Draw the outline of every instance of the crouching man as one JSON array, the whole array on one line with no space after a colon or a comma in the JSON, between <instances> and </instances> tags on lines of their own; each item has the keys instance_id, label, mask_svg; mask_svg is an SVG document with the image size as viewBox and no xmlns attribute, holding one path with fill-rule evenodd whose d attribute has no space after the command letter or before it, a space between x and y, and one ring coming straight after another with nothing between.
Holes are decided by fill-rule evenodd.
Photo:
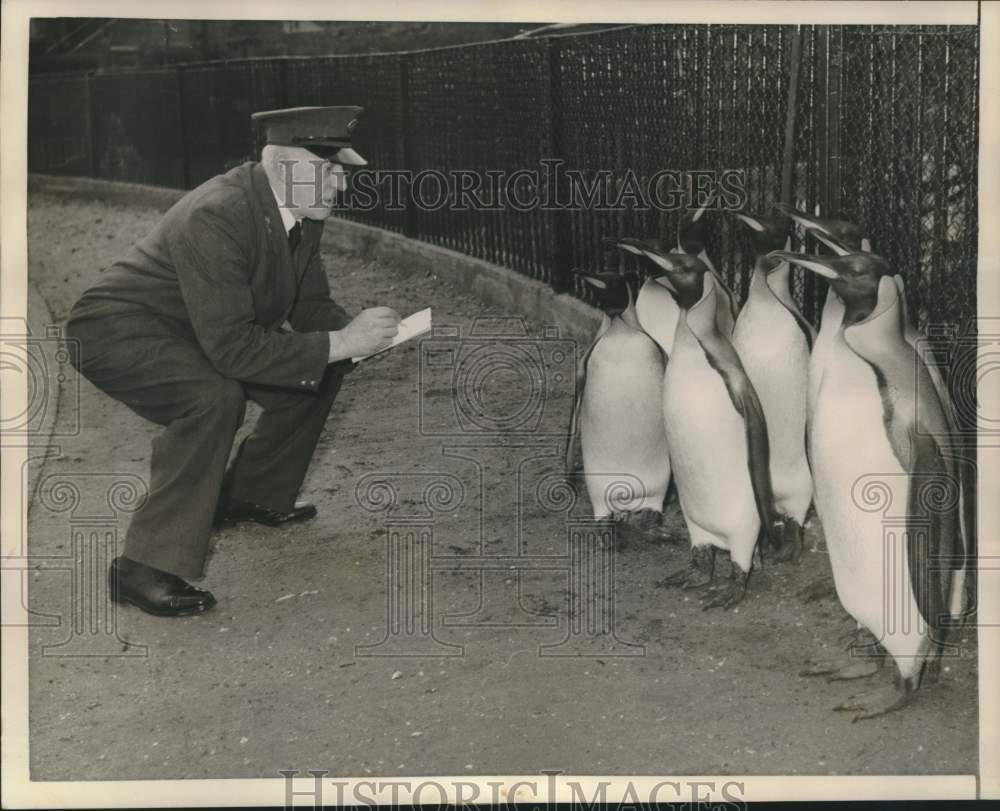
<instances>
[{"instance_id":1,"label":"crouching man","mask_svg":"<svg viewBox=\"0 0 1000 811\"><path fill-rule=\"evenodd\" d=\"M162 617L204 612L216 603L212 594L183 580L202 576L212 528L244 521L280 526L316 517L315 506L295 501L325 422L352 358L385 348L397 332L398 314L386 307L367 308L352 320L332 298L319 254L323 224L346 185L346 166L366 164L352 148L350 138L360 107L326 107L271 111L253 115L266 140L260 162L249 162L200 185L172 207L150 233L104 273L73 307L65 332L80 343L78 370L101 390L166 429L153 440L149 497L132 518L122 556L114 560L108 573L112 598ZM248 397L264 409L251 435L242 443L228 471L226 466Z\"/></svg>"}]
</instances>

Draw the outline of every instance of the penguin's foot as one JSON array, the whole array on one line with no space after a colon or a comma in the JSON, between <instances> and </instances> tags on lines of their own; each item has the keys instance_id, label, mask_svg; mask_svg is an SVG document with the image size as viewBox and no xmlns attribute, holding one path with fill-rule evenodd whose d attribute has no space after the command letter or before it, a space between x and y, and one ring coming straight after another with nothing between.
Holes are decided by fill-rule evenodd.
<instances>
[{"instance_id":1,"label":"penguin's foot","mask_svg":"<svg viewBox=\"0 0 1000 811\"><path fill-rule=\"evenodd\" d=\"M935 684L939 681L942 668L941 655L936 655L926 661L924 668L922 681L928 684Z\"/></svg>"},{"instance_id":2,"label":"penguin's foot","mask_svg":"<svg viewBox=\"0 0 1000 811\"><path fill-rule=\"evenodd\" d=\"M666 527L659 525L646 530L644 534L651 540L666 543L674 543L678 541L677 537L670 533Z\"/></svg>"},{"instance_id":3,"label":"penguin's foot","mask_svg":"<svg viewBox=\"0 0 1000 811\"><path fill-rule=\"evenodd\" d=\"M828 681L845 681L866 678L876 674L879 670L881 664L876 660L869 659L867 660L855 660L838 668L828 675Z\"/></svg>"},{"instance_id":4,"label":"penguin's foot","mask_svg":"<svg viewBox=\"0 0 1000 811\"><path fill-rule=\"evenodd\" d=\"M851 722L877 717L901 708L910 702L913 696L913 691L896 685L891 687L887 686L870 692L853 696L835 707L833 711L857 712Z\"/></svg>"},{"instance_id":5,"label":"penguin's foot","mask_svg":"<svg viewBox=\"0 0 1000 811\"><path fill-rule=\"evenodd\" d=\"M801 555L804 544L804 527L792 518L784 516L772 531L772 536L776 542L770 558L775 562L782 563L797 560Z\"/></svg>"},{"instance_id":6,"label":"penguin's foot","mask_svg":"<svg viewBox=\"0 0 1000 811\"><path fill-rule=\"evenodd\" d=\"M833 579L827 576L814 581L799 591L799 596L803 598L805 602L812 602L824 599L831 599L836 597L836 589Z\"/></svg>"},{"instance_id":7,"label":"penguin's foot","mask_svg":"<svg viewBox=\"0 0 1000 811\"><path fill-rule=\"evenodd\" d=\"M676 571L665 578L663 584L669 586L679 586L685 590L701 588L711 583L714 575L715 547L711 546L698 546L692 547L689 563L684 569Z\"/></svg>"},{"instance_id":8,"label":"penguin's foot","mask_svg":"<svg viewBox=\"0 0 1000 811\"><path fill-rule=\"evenodd\" d=\"M660 527L662 523L662 514L658 511L650 509L645 509L627 513L625 520L627 522L636 529L647 533Z\"/></svg>"},{"instance_id":9,"label":"penguin's foot","mask_svg":"<svg viewBox=\"0 0 1000 811\"><path fill-rule=\"evenodd\" d=\"M742 571L734 565L731 576L726 586L713 593L702 604L703 611L711 608L720 607L727 610L741 602L745 596L749 574Z\"/></svg>"}]
</instances>

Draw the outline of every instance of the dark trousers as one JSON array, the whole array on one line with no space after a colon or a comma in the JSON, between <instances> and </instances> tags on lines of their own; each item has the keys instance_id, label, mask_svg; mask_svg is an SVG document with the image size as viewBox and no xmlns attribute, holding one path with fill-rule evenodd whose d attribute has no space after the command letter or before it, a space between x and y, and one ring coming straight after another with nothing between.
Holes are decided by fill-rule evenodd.
<instances>
[{"instance_id":1,"label":"dark trousers","mask_svg":"<svg viewBox=\"0 0 1000 811\"><path fill-rule=\"evenodd\" d=\"M264 408L251 435L245 440L226 479L228 495L275 510L288 511L293 505L348 364L329 365L317 393L249 384L220 376L192 339L154 318L131 316L69 320L66 336L80 342L79 371L97 387L165 430L153 440L148 500L136 511L126 536L124 555L144 564L185 577L201 577L233 438L244 418L247 398Z\"/></svg>"}]
</instances>

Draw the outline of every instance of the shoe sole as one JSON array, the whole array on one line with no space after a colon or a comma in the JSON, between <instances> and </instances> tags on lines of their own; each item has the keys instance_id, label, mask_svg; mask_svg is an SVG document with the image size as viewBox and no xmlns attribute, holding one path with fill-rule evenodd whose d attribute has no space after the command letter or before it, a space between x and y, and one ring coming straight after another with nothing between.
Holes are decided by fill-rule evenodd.
<instances>
[{"instance_id":1,"label":"shoe sole","mask_svg":"<svg viewBox=\"0 0 1000 811\"><path fill-rule=\"evenodd\" d=\"M253 518L223 519L215 524L215 529L224 529L233 527L239 524L251 523L274 528L278 528L311 520L317 517L315 513L314 515L298 518L291 519L281 522L268 522Z\"/></svg>"},{"instance_id":2,"label":"shoe sole","mask_svg":"<svg viewBox=\"0 0 1000 811\"><path fill-rule=\"evenodd\" d=\"M124 596L113 594L111 598L114 603L122 605L130 605L150 615L160 617L182 617L195 615L203 613L211 609L217 604L216 600L206 604L188 609L183 609L175 611L160 611L148 608Z\"/></svg>"}]
</instances>

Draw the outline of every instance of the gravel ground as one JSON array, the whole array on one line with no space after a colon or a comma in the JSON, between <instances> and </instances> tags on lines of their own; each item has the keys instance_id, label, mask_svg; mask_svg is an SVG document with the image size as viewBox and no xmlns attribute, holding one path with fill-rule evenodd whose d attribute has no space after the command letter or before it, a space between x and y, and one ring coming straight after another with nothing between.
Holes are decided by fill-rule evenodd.
<instances>
[{"instance_id":1,"label":"gravel ground","mask_svg":"<svg viewBox=\"0 0 1000 811\"><path fill-rule=\"evenodd\" d=\"M972 629L941 678L904 711L860 723L830 709L850 695L891 679L888 667L869 682L832 683L797 676L807 656L837 652L846 617L833 597L806 602L800 589L830 573L816 520L809 526L806 552L798 563L755 572L746 601L735 612L701 611L698 597L662 587L663 575L686 561L683 524L674 500L665 520L679 544L623 535L614 559L616 644L595 648L591 657L539 655L568 636L571 582L559 567L522 573L461 571L447 561L475 554L521 554L558 561L566 554L567 520L587 515L587 498L559 503L559 489L537 496L553 479L558 442L551 437L499 434L491 443L437 438L417 429L450 415L455 392L419 376L418 348L411 343L357 368L340 394L302 493L319 506L319 519L291 530L243 527L218 534L204 585L220 599L216 609L200 617L163 621L129 608L117 613L119 643L104 636L95 656L61 656L50 648L68 637L67 624L35 626L30 641L31 769L34 780L276 777L279 769L325 768L335 775L516 774L554 768L577 774L968 774L977 771L976 647ZM149 442L157 429L81 381L78 435L59 441L61 454L46 461L28 519L32 555L70 555L74 531L124 533L129 516L109 513L108 490L113 481L148 475ZM404 483L390 517L419 515L422 489L435 476L463 489L465 496L433 521L433 554L447 564L434 575L432 616L438 651L460 656L357 656L355 647L379 643L386 635L386 514L362 509L354 492L365 474L389 474ZM159 211L35 193L29 200L30 279L58 323L97 273L154 224ZM433 304L436 324L454 324L467 334L476 315L508 316L436 279L359 259L327 256L334 293L350 310L381 302L406 312ZM72 592L68 573L36 571L30 574L30 607L41 615L68 616ZM487 415L508 414L527 397L518 374L492 376L482 397ZM56 480L73 482L82 497L74 512L62 508ZM546 419L566 420L571 399L565 394L548 400ZM75 409L62 408L56 425L67 429ZM544 325L528 322L530 335L541 336Z\"/></svg>"}]
</instances>

